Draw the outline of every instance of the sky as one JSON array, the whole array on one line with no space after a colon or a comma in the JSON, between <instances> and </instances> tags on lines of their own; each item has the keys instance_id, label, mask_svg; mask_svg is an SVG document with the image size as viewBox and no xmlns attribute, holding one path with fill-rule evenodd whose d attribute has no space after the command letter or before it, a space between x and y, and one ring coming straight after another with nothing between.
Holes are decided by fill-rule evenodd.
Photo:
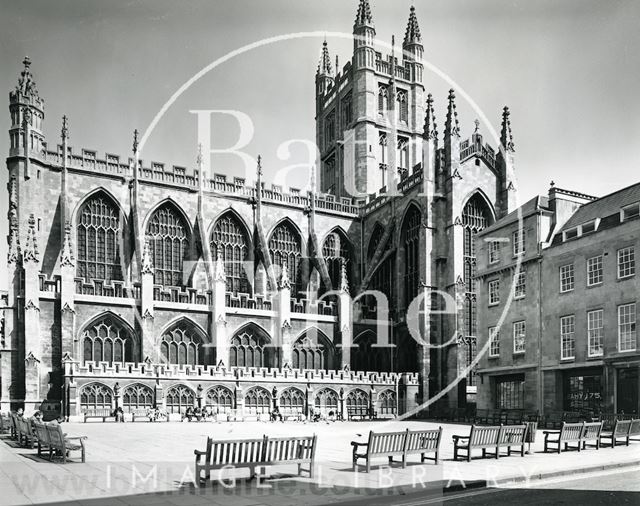
<instances>
[{"instance_id":1,"label":"sky","mask_svg":"<svg viewBox=\"0 0 640 506\"><path fill-rule=\"evenodd\" d=\"M290 160L279 157L278 146L291 139L315 139L314 79L324 32L333 62L337 52L341 68L351 56L352 41L333 36L329 32L351 33L358 0L205 0L176 2L172 0L102 1L93 0L21 1L0 0L0 86L8 103L8 93L15 87L25 55L29 55L40 96L45 99L44 131L50 148L60 142L61 117L68 115L72 147L130 156L133 129L145 131L160 109L182 84L213 61L249 44L272 37L303 32L319 32L315 37L297 38L261 46L230 59L202 77L170 106L144 145L142 160L193 167L197 148L196 109L234 109L249 115L255 132L244 152L262 156L267 183L280 167L305 161L306 151L299 145L293 147ZM481 125L482 132L500 128L501 107L509 105L516 151L515 165L520 203L537 194L546 194L551 180L559 187L600 196L638 181L637 170L640 165L640 102L637 97L640 70L640 3L635 0L428 0L414 1L425 48L424 59L448 76L471 97L491 123ZM377 36L383 42L403 38L411 3L407 0L370 0ZM434 94L437 121L440 129L444 123L448 83L429 71L424 78L425 89ZM236 142L239 131L233 119L216 117L212 127L213 147L227 147ZM245 176L236 157L216 154L211 160L214 172ZM458 109L463 137L472 133L477 113L458 99ZM307 175L295 170L287 184L302 186ZM9 113L0 114L0 132L9 130ZM0 150L8 155L9 137L0 134ZM0 235L7 235L6 213L1 211ZM0 241L0 258L6 259L7 241ZM0 288L6 288L6 270L0 270ZM8 173L0 170L0 184L5 188ZM1 201L8 210L6 191Z\"/></svg>"}]
</instances>

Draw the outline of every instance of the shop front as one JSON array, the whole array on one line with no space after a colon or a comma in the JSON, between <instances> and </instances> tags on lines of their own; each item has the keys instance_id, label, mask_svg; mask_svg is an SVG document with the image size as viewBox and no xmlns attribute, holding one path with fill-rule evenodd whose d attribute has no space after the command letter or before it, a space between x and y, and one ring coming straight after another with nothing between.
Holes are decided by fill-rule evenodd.
<instances>
[{"instance_id":1,"label":"shop front","mask_svg":"<svg viewBox=\"0 0 640 506\"><path fill-rule=\"evenodd\" d=\"M601 367L596 368L578 369L563 372L563 411L586 412L598 413L604 410L604 384L603 371Z\"/></svg>"}]
</instances>

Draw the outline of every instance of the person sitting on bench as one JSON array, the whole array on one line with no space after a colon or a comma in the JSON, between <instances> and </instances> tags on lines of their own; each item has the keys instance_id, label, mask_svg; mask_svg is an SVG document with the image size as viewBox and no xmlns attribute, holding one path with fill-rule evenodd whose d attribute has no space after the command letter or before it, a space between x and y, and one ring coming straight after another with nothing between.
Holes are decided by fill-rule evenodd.
<instances>
[{"instance_id":1,"label":"person sitting on bench","mask_svg":"<svg viewBox=\"0 0 640 506\"><path fill-rule=\"evenodd\" d=\"M185 414L185 418L189 421L187 422L191 422L193 417L194 417L194 412L192 407L190 406L186 409Z\"/></svg>"},{"instance_id":2,"label":"person sitting on bench","mask_svg":"<svg viewBox=\"0 0 640 506\"><path fill-rule=\"evenodd\" d=\"M281 413L280 414L279 409L276 405L271 413L271 420L272 422L277 420L278 418L282 423L283 421L283 417Z\"/></svg>"}]
</instances>

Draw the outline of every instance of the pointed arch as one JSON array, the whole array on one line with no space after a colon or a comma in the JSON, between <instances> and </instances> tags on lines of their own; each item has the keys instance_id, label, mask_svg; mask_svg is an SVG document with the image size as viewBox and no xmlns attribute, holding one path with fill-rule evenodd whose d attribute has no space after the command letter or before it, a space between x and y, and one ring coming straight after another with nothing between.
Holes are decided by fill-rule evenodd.
<instances>
[{"instance_id":1,"label":"pointed arch","mask_svg":"<svg viewBox=\"0 0 640 506\"><path fill-rule=\"evenodd\" d=\"M370 235L368 244L367 249L367 260L370 261L372 260L378 245L384 234L384 228L380 222L376 221L373 227Z\"/></svg>"},{"instance_id":2,"label":"pointed arch","mask_svg":"<svg viewBox=\"0 0 640 506\"><path fill-rule=\"evenodd\" d=\"M244 396L245 406L245 411L250 414L265 414L271 412L271 401L272 403L271 394L265 388L258 386L254 386L247 391Z\"/></svg>"},{"instance_id":3,"label":"pointed arch","mask_svg":"<svg viewBox=\"0 0 640 506\"><path fill-rule=\"evenodd\" d=\"M304 392L298 388L294 387L287 387L280 394L278 401L279 408L284 416L293 415L303 415L305 411L306 400L306 396Z\"/></svg>"},{"instance_id":4,"label":"pointed arch","mask_svg":"<svg viewBox=\"0 0 640 506\"><path fill-rule=\"evenodd\" d=\"M315 396L314 405L314 411L318 412L322 417L337 416L339 412L339 395L333 388L325 387L318 391Z\"/></svg>"},{"instance_id":5,"label":"pointed arch","mask_svg":"<svg viewBox=\"0 0 640 506\"><path fill-rule=\"evenodd\" d=\"M208 335L196 322L185 316L180 316L165 326L164 330L160 333L160 357L162 362L169 364L176 364L182 366L186 366L207 365L211 363L210 355L207 351L206 345L210 342Z\"/></svg>"},{"instance_id":6,"label":"pointed arch","mask_svg":"<svg viewBox=\"0 0 640 506\"><path fill-rule=\"evenodd\" d=\"M83 386L80 390L80 409L81 413L85 413L89 410L103 410L108 409L110 412L113 408L114 393L112 389L103 383L97 382L92 382Z\"/></svg>"},{"instance_id":7,"label":"pointed arch","mask_svg":"<svg viewBox=\"0 0 640 506\"><path fill-rule=\"evenodd\" d=\"M292 353L292 367L297 369L326 370L331 370L334 368L335 350L333 344L323 331L314 326L303 331L294 341Z\"/></svg>"},{"instance_id":8,"label":"pointed arch","mask_svg":"<svg viewBox=\"0 0 640 506\"><path fill-rule=\"evenodd\" d=\"M128 413L141 409L150 409L154 407L155 403L154 397L155 399L154 391L149 386L139 383L133 383L124 387L122 397L123 410Z\"/></svg>"},{"instance_id":9,"label":"pointed arch","mask_svg":"<svg viewBox=\"0 0 640 506\"><path fill-rule=\"evenodd\" d=\"M249 230L242 217L231 207L221 213L214 222L209 235L212 257L216 260L218 253L224 264L226 276L226 290L235 294L240 293L250 293L249 277L247 275L247 262L252 264L253 254Z\"/></svg>"},{"instance_id":10,"label":"pointed arch","mask_svg":"<svg viewBox=\"0 0 640 506\"><path fill-rule=\"evenodd\" d=\"M370 404L369 394L360 388L356 387L349 391L346 396L346 404L347 408L368 408Z\"/></svg>"},{"instance_id":11,"label":"pointed arch","mask_svg":"<svg viewBox=\"0 0 640 506\"><path fill-rule=\"evenodd\" d=\"M395 390L391 389L385 389L378 394L377 401L377 410L378 414L383 415L390 415L395 416L397 413L397 398Z\"/></svg>"},{"instance_id":12,"label":"pointed arch","mask_svg":"<svg viewBox=\"0 0 640 506\"><path fill-rule=\"evenodd\" d=\"M192 245L193 230L190 221L180 206L172 198L166 198L155 206L147 215L144 227L146 239L149 244L154 270L154 284L166 286L184 287L191 274L184 272L184 261L189 259L190 249Z\"/></svg>"},{"instance_id":13,"label":"pointed arch","mask_svg":"<svg viewBox=\"0 0 640 506\"><path fill-rule=\"evenodd\" d=\"M289 218L285 217L275 224L269 235L268 246L272 262L278 269L280 273L286 264L293 296L297 298L299 293L304 291L304 285L302 277L302 262L303 256L306 256L306 249L303 240L303 236L298 226Z\"/></svg>"},{"instance_id":14,"label":"pointed arch","mask_svg":"<svg viewBox=\"0 0 640 506\"><path fill-rule=\"evenodd\" d=\"M463 203L461 219L463 230L463 271L462 275L465 285L465 290L463 306L463 325L464 347L462 351L464 366L468 366L474 361L477 351L477 298L476 287L477 283L475 279L477 270L476 235L495 221L495 213L490 201L481 189L474 189ZM471 386L475 385L475 370L471 370L467 377L467 384Z\"/></svg>"},{"instance_id":15,"label":"pointed arch","mask_svg":"<svg viewBox=\"0 0 640 506\"><path fill-rule=\"evenodd\" d=\"M231 413L235 405L233 392L225 386L221 385L217 385L207 390L205 397L205 405L211 408L214 414L218 414L223 413L227 414Z\"/></svg>"},{"instance_id":16,"label":"pointed arch","mask_svg":"<svg viewBox=\"0 0 640 506\"><path fill-rule=\"evenodd\" d=\"M165 395L166 409L168 413L177 413L184 414L187 408L196 406L196 395L194 390L183 384L175 384L168 388Z\"/></svg>"},{"instance_id":17,"label":"pointed arch","mask_svg":"<svg viewBox=\"0 0 640 506\"><path fill-rule=\"evenodd\" d=\"M74 212L74 222L76 238L75 244L76 262L76 276L89 282L95 279L107 282L123 279L123 260L126 256L123 249L124 241L125 219L123 211L117 200L105 189L100 187L87 194L78 205Z\"/></svg>"},{"instance_id":18,"label":"pointed arch","mask_svg":"<svg viewBox=\"0 0 640 506\"><path fill-rule=\"evenodd\" d=\"M82 362L106 362L110 364L116 363L123 364L127 362L141 362L141 350L140 341L133 327L121 317L108 310L95 315L84 324L78 334L79 340L82 344Z\"/></svg>"},{"instance_id":19,"label":"pointed arch","mask_svg":"<svg viewBox=\"0 0 640 506\"><path fill-rule=\"evenodd\" d=\"M230 367L266 367L270 368L279 366L279 350L267 345L271 344L271 337L263 328L253 322L249 322L241 327L235 332L230 341L229 352L229 363Z\"/></svg>"},{"instance_id":20,"label":"pointed arch","mask_svg":"<svg viewBox=\"0 0 640 506\"><path fill-rule=\"evenodd\" d=\"M480 187L476 187L465 195L461 202L462 202L461 209L463 210L472 198L476 197L482 200L486 206L490 213L490 225L496 222L496 214L494 206L491 200L484 191Z\"/></svg>"},{"instance_id":21,"label":"pointed arch","mask_svg":"<svg viewBox=\"0 0 640 506\"><path fill-rule=\"evenodd\" d=\"M351 274L353 267L353 256L354 248L346 233L341 227L337 226L332 229L325 237L321 243L322 253L331 281L333 290L339 289L342 275L342 265L345 264L347 271L347 278L350 284L352 280Z\"/></svg>"},{"instance_id":22,"label":"pointed arch","mask_svg":"<svg viewBox=\"0 0 640 506\"><path fill-rule=\"evenodd\" d=\"M403 271L404 303L404 307L408 308L410 304L418 294L418 289L420 281L420 237L422 222L422 211L419 205L411 201L405 210L402 223L400 229L401 261Z\"/></svg>"}]
</instances>

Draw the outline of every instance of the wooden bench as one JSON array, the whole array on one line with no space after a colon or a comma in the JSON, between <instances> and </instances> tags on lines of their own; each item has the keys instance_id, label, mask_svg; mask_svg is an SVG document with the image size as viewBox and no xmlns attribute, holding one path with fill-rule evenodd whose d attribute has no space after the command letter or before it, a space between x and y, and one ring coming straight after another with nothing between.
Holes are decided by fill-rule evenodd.
<instances>
[{"instance_id":1,"label":"wooden bench","mask_svg":"<svg viewBox=\"0 0 640 506\"><path fill-rule=\"evenodd\" d=\"M631 421L631 426L629 430L629 440L632 441L640 440L640 427L640 419L634 419L632 420Z\"/></svg>"},{"instance_id":2,"label":"wooden bench","mask_svg":"<svg viewBox=\"0 0 640 506\"><path fill-rule=\"evenodd\" d=\"M135 422L137 420L143 419L148 422L152 421L151 420L150 413L150 409L144 408L138 408L131 411L132 418L132 422Z\"/></svg>"},{"instance_id":3,"label":"wooden bench","mask_svg":"<svg viewBox=\"0 0 640 506\"><path fill-rule=\"evenodd\" d=\"M600 448L600 438L603 426L603 422L583 422L582 446L584 450L588 446L598 449Z\"/></svg>"},{"instance_id":4,"label":"wooden bench","mask_svg":"<svg viewBox=\"0 0 640 506\"><path fill-rule=\"evenodd\" d=\"M361 420L364 420L366 418L375 419L377 415L373 409L367 406L347 406L347 419L351 420L355 417L360 417Z\"/></svg>"},{"instance_id":5,"label":"wooden bench","mask_svg":"<svg viewBox=\"0 0 640 506\"><path fill-rule=\"evenodd\" d=\"M390 465L395 457L401 457L402 468L406 467L407 456L413 454L421 454L421 463L427 458L426 453L435 453L434 461L438 464L439 458L439 449L442 433L442 427L436 430L406 431L399 432L377 433L370 431L367 443L352 441L352 470L357 471L359 459L365 460L366 472L370 472L371 458L387 457ZM359 450L365 448L364 454Z\"/></svg>"},{"instance_id":6,"label":"wooden bench","mask_svg":"<svg viewBox=\"0 0 640 506\"><path fill-rule=\"evenodd\" d=\"M31 420L23 417L15 416L15 420L17 429L17 440L20 446L25 446L30 448L34 448L36 443L36 437L33 428L31 424Z\"/></svg>"},{"instance_id":7,"label":"wooden bench","mask_svg":"<svg viewBox=\"0 0 640 506\"><path fill-rule=\"evenodd\" d=\"M38 422L33 422L33 425L36 432L37 440L37 453L39 457L42 456L42 451L50 451L50 445L48 432L46 424Z\"/></svg>"},{"instance_id":8,"label":"wooden bench","mask_svg":"<svg viewBox=\"0 0 640 506\"><path fill-rule=\"evenodd\" d=\"M525 420L525 415L524 410L518 409L508 409L503 411L501 415L506 425L522 425Z\"/></svg>"},{"instance_id":9,"label":"wooden bench","mask_svg":"<svg viewBox=\"0 0 640 506\"><path fill-rule=\"evenodd\" d=\"M527 430L527 426L525 423L520 425L512 425L502 426L498 436L497 449L498 456L501 449L507 448L507 455L510 456L513 447L520 447L520 455L524 457L525 451L525 446Z\"/></svg>"},{"instance_id":10,"label":"wooden bench","mask_svg":"<svg viewBox=\"0 0 640 506\"><path fill-rule=\"evenodd\" d=\"M603 421L603 428L600 435L600 440L602 445L603 440L610 440L610 444L612 448L615 447L619 439L624 439L626 445L629 446L629 434L632 422L631 420L616 420L612 427L610 429L606 429Z\"/></svg>"},{"instance_id":11,"label":"wooden bench","mask_svg":"<svg viewBox=\"0 0 640 506\"><path fill-rule=\"evenodd\" d=\"M471 428L469 436L453 435L454 451L454 461L457 460L461 450L466 451L466 455L467 461L471 461L472 449L481 449L483 458L487 456L487 449L494 450L493 456L499 459L498 443L501 426L480 426L473 424Z\"/></svg>"},{"instance_id":12,"label":"wooden bench","mask_svg":"<svg viewBox=\"0 0 640 506\"><path fill-rule=\"evenodd\" d=\"M85 463L85 448L84 441L87 436L81 436L71 437L64 434L60 425L56 424L46 424L45 426L48 434L49 460L52 460L54 455L58 454L62 457L63 463L66 463L71 451L81 451L81 461Z\"/></svg>"},{"instance_id":13,"label":"wooden bench","mask_svg":"<svg viewBox=\"0 0 640 506\"><path fill-rule=\"evenodd\" d=\"M313 477L314 462L317 439L315 435L307 437L268 438L265 434L262 439L226 440L214 440L208 437L205 451L194 450L195 458L195 474L198 480L205 481L210 479L211 471L226 469L249 468L251 478L256 474L256 469L262 470L267 466L282 464L298 464L298 475L302 470L302 464L309 464L308 473Z\"/></svg>"},{"instance_id":14,"label":"wooden bench","mask_svg":"<svg viewBox=\"0 0 640 506\"><path fill-rule=\"evenodd\" d=\"M86 423L88 419L94 419L92 418L101 419L104 423L107 418L112 418L115 422L115 417L111 409L107 408L102 408L100 409L89 409L83 412L84 418L84 422Z\"/></svg>"},{"instance_id":15,"label":"wooden bench","mask_svg":"<svg viewBox=\"0 0 640 506\"><path fill-rule=\"evenodd\" d=\"M302 409L294 408L279 408L280 415L282 416L283 420L287 420L302 421L305 417Z\"/></svg>"},{"instance_id":16,"label":"wooden bench","mask_svg":"<svg viewBox=\"0 0 640 506\"><path fill-rule=\"evenodd\" d=\"M560 430L545 430L544 433L545 437L544 444L544 452L547 452L552 445L555 446L554 451L561 454L562 445L564 445L564 450L567 451L570 447L570 443L577 443L577 450L580 451L582 447L582 439L585 422L579 423L571 423L563 422Z\"/></svg>"}]
</instances>

